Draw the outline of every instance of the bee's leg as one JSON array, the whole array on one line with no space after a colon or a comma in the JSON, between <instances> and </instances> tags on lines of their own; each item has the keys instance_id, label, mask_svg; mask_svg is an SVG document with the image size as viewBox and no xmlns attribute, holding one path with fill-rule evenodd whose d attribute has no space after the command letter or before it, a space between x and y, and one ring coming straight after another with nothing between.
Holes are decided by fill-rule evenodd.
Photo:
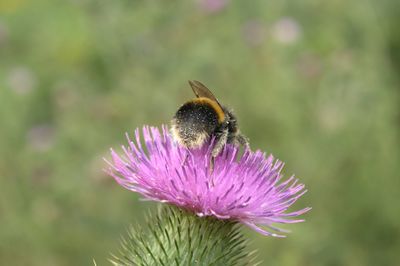
<instances>
[{"instance_id":1,"label":"bee's leg","mask_svg":"<svg viewBox=\"0 0 400 266\"><path fill-rule=\"evenodd\" d=\"M224 129L217 137L216 142L212 151L212 160L219 154L224 146L227 142L228 136L228 129Z\"/></svg>"},{"instance_id":2,"label":"bee's leg","mask_svg":"<svg viewBox=\"0 0 400 266\"><path fill-rule=\"evenodd\" d=\"M185 165L187 161L188 157L188 156L186 153L184 160L182 161L181 166Z\"/></svg>"},{"instance_id":3,"label":"bee's leg","mask_svg":"<svg viewBox=\"0 0 400 266\"><path fill-rule=\"evenodd\" d=\"M245 147L245 149L249 149L250 147L248 138L239 132L238 132L236 136L237 142L241 145Z\"/></svg>"},{"instance_id":4,"label":"bee's leg","mask_svg":"<svg viewBox=\"0 0 400 266\"><path fill-rule=\"evenodd\" d=\"M212 173L214 169L215 161L216 156L220 153L222 149L227 142L228 136L228 129L226 129L221 132L222 133L217 134L216 139L211 155L212 155L210 161L210 172Z\"/></svg>"}]
</instances>

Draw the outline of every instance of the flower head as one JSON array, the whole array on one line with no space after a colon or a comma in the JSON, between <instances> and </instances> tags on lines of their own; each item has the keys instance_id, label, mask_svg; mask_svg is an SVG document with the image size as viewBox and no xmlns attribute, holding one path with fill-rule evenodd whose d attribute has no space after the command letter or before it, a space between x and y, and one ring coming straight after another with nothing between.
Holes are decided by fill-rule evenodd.
<instances>
[{"instance_id":1,"label":"flower head","mask_svg":"<svg viewBox=\"0 0 400 266\"><path fill-rule=\"evenodd\" d=\"M283 163L277 160L270 154L267 158L264 152L246 150L240 156L240 149L233 145L227 144L219 155L211 162L212 141L195 150L190 150L175 143L169 134L167 127L163 126L161 134L158 128L144 126L143 131L144 146L139 129L135 130L135 141L130 140L128 136L129 147L123 147L124 155L118 155L115 151L111 151L113 162L109 162L110 166L108 172L119 184L128 189L139 193L147 199L157 201L170 203L194 212L199 216L214 216L220 219L226 219L235 220L247 225L264 235L283 236L274 232L288 232L273 226L277 223L296 223L304 220L294 218L306 212L311 208L288 212L289 207L306 192L303 184L298 184L298 180L292 176L284 182L280 173L283 167Z\"/></svg>"}]
</instances>

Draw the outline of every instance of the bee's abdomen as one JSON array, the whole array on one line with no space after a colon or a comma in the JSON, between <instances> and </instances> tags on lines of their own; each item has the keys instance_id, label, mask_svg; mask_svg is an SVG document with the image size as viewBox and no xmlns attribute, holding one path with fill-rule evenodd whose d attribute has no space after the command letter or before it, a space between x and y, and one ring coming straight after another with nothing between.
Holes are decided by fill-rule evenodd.
<instances>
[{"instance_id":1,"label":"bee's abdomen","mask_svg":"<svg viewBox=\"0 0 400 266\"><path fill-rule=\"evenodd\" d=\"M207 103L208 102L194 100L186 103L179 108L174 118L172 128L172 132L175 138L179 143L188 147L197 147L201 146L208 137L215 131L219 124L219 119L217 111L212 105Z\"/></svg>"}]
</instances>

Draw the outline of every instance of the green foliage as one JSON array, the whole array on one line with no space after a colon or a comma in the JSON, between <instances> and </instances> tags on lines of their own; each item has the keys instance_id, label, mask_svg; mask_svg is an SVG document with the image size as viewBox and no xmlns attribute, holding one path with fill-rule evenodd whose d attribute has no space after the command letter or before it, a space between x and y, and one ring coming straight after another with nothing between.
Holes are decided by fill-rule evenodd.
<instances>
[{"instance_id":1,"label":"green foliage","mask_svg":"<svg viewBox=\"0 0 400 266\"><path fill-rule=\"evenodd\" d=\"M122 248L119 256L116 256L111 260L114 265L162 265L167 266L178 265L248 265L252 259L251 254L247 253L246 246L247 242L241 233L236 223L228 221L223 221L210 217L199 217L193 214L173 206L163 206L157 215L150 214L147 218L146 228L142 228L138 226L129 228L128 237L122 239Z\"/></svg>"}]
</instances>

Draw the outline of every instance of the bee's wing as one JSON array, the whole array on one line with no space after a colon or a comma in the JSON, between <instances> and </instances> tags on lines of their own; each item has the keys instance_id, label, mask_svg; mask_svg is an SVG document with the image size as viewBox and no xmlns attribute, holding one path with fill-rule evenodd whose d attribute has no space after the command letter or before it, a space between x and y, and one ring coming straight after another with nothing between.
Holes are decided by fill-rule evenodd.
<instances>
[{"instance_id":1,"label":"bee's wing","mask_svg":"<svg viewBox=\"0 0 400 266\"><path fill-rule=\"evenodd\" d=\"M204 97L210 99L214 101L220 105L218 101L211 91L203 84L200 82L195 80L191 81L189 79L189 83L194 93L197 97Z\"/></svg>"}]
</instances>

